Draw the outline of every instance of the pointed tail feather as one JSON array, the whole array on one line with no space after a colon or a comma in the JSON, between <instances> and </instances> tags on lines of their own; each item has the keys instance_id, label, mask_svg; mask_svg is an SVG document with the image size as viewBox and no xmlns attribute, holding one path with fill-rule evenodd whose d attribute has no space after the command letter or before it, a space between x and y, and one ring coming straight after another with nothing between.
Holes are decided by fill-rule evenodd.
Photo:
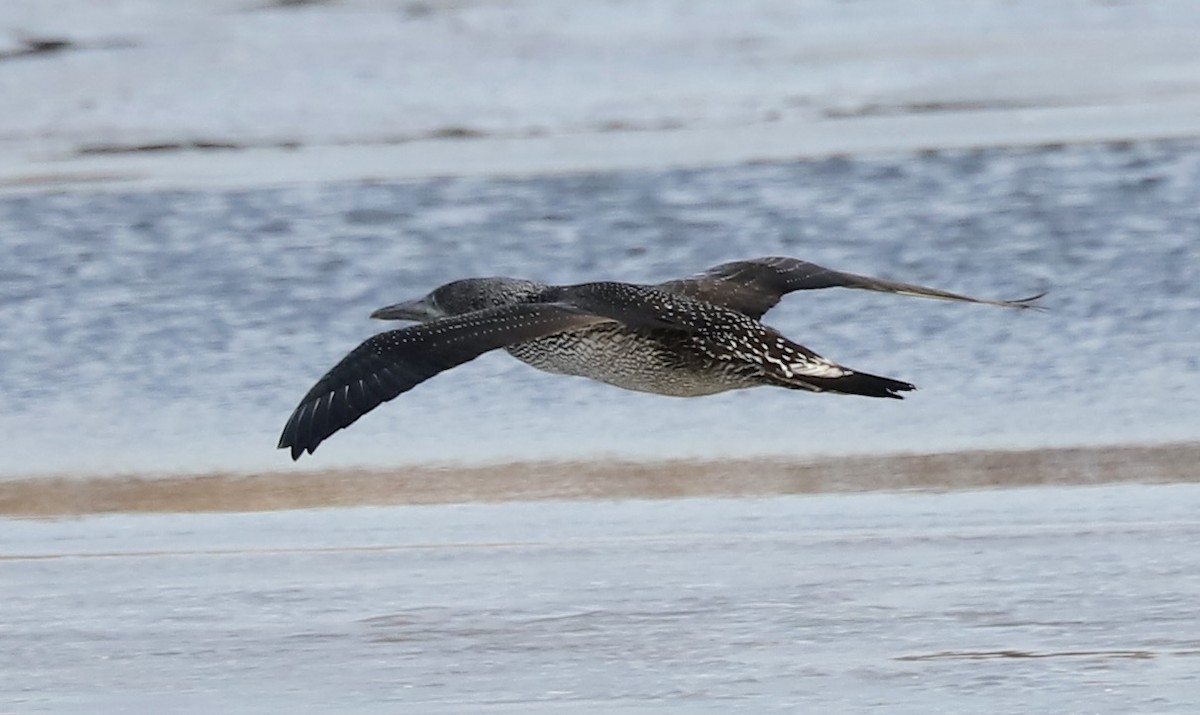
<instances>
[{"instance_id":1,"label":"pointed tail feather","mask_svg":"<svg viewBox=\"0 0 1200 715\"><path fill-rule=\"evenodd\" d=\"M806 375L797 375L789 379L780 377L776 382L781 386L793 389L800 389L818 392L827 392L883 398L903 399L903 395L897 393L915 390L915 386L911 383L861 372L848 371L847 374L835 377L818 377Z\"/></svg>"}]
</instances>

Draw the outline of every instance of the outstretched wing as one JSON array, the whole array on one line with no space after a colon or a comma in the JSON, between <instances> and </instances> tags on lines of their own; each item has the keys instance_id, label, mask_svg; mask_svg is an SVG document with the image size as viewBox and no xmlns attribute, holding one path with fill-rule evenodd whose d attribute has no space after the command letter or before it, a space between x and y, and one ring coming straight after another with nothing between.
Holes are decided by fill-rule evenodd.
<instances>
[{"instance_id":1,"label":"outstretched wing","mask_svg":"<svg viewBox=\"0 0 1200 715\"><path fill-rule=\"evenodd\" d=\"M373 409L441 372L467 362L490 350L564 331L585 327L608 320L560 303L544 303L503 306L381 333L365 341L347 355L312 387L293 412L282 432L278 448L290 448L293 461L306 451L311 453L330 435L348 426Z\"/></svg>"},{"instance_id":2,"label":"outstretched wing","mask_svg":"<svg viewBox=\"0 0 1200 715\"><path fill-rule=\"evenodd\" d=\"M798 290L841 287L993 305L1012 308L1033 308L1044 293L1017 300L996 300L982 299L923 286L838 271L789 257L764 257L750 260L723 263L694 276L660 283L658 288L729 308L758 319L778 303L785 294Z\"/></svg>"}]
</instances>

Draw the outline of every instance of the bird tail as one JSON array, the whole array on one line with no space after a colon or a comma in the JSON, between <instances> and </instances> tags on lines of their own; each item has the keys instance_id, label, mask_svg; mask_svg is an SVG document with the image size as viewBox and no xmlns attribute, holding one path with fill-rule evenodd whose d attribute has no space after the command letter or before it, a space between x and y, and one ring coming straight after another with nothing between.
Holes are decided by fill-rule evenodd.
<instances>
[{"instance_id":1,"label":"bird tail","mask_svg":"<svg viewBox=\"0 0 1200 715\"><path fill-rule=\"evenodd\" d=\"M880 376L848 370L841 376L821 377L797 374L789 378L775 374L772 381L783 387L819 392L827 392L883 398L903 399L903 395L897 393L915 390L914 384Z\"/></svg>"}]
</instances>

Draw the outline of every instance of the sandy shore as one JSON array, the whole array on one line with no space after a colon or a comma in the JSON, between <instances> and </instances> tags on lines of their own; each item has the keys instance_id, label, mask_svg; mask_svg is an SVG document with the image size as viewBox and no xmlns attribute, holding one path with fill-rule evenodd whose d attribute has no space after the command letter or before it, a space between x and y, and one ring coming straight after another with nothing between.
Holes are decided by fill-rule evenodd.
<instances>
[{"instance_id":1,"label":"sandy shore","mask_svg":"<svg viewBox=\"0 0 1200 715\"><path fill-rule=\"evenodd\" d=\"M767 459L647 462L618 461L532 462L466 467L415 466L389 471L272 472L249 474L220 473L170 476L50 477L15 479L0 482L0 514L24 517L48 517L120 512L262 511L344 506L596 499L657 499L704 496L749 496L912 489L972 489L1043 485L1084 485L1119 482L1176 483L1200 481L1200 442L1146 446L1115 446L1008 451L971 451L937 454L824 458L806 461Z\"/></svg>"}]
</instances>

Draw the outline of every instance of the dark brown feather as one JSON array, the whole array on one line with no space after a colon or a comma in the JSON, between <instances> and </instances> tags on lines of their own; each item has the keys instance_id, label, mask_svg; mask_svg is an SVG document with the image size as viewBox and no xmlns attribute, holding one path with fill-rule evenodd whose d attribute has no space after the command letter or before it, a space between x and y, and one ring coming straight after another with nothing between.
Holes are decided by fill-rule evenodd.
<instances>
[{"instance_id":1,"label":"dark brown feather","mask_svg":"<svg viewBox=\"0 0 1200 715\"><path fill-rule=\"evenodd\" d=\"M720 264L696 275L659 284L659 288L732 309L757 319L776 305L784 295L793 291L837 287L860 289L897 294L993 305L1011 308L1040 308L1035 304L1045 293L1014 300L989 300L918 285L833 270L812 263L789 257L764 257Z\"/></svg>"}]
</instances>

